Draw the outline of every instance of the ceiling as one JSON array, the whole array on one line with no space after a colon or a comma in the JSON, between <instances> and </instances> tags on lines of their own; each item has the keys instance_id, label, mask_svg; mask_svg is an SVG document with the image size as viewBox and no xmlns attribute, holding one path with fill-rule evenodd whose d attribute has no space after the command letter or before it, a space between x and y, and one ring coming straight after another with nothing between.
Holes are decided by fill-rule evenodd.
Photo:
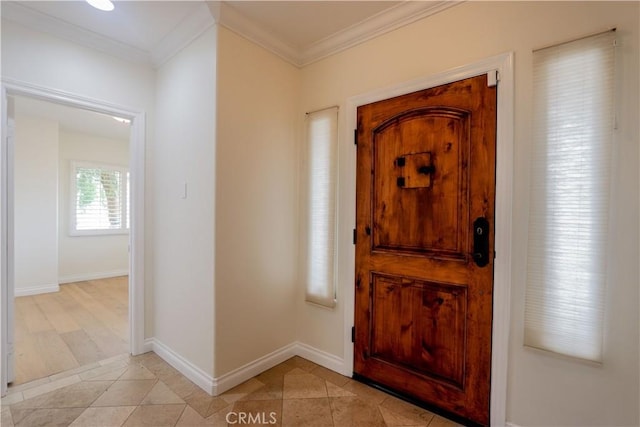
<instances>
[{"instance_id":1,"label":"ceiling","mask_svg":"<svg viewBox=\"0 0 640 427\"><path fill-rule=\"evenodd\" d=\"M69 107L63 105L21 96L14 96L14 110L16 117L23 115L38 118L55 121L59 123L60 130L70 132L81 133L109 139L129 141L130 135L130 125L118 122L111 116L78 108Z\"/></svg>"},{"instance_id":2,"label":"ceiling","mask_svg":"<svg viewBox=\"0 0 640 427\"><path fill-rule=\"evenodd\" d=\"M191 41L214 23L218 23L272 51L297 66L303 66L379 35L438 12L459 3L453 0L433 1L324 1L308 0L286 1L115 1L115 10L109 13L96 10L83 1L25 1L1 1L2 17L41 31L47 32L129 60L160 66Z\"/></svg>"}]
</instances>

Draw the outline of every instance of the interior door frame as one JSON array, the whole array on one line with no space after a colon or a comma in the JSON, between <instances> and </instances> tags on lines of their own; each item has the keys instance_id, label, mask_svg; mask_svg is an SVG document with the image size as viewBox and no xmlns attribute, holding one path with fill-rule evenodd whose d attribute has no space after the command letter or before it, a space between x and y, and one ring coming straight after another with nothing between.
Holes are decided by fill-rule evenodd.
<instances>
[{"instance_id":1,"label":"interior door frame","mask_svg":"<svg viewBox=\"0 0 640 427\"><path fill-rule=\"evenodd\" d=\"M144 353L145 285L144 261L145 257L145 226L144 221L146 116L145 112L134 108L124 107L101 100L44 87L12 79L2 79L1 91L2 101L1 121L2 139L0 146L0 204L2 208L0 212L0 222L2 230L0 245L0 294L2 315L0 323L0 344L2 348L0 369L1 395L5 396L7 389L9 328L14 324L13 319L12 301L8 298L13 295L13 250L14 244L10 211L8 208L13 207L10 197L14 183L13 170L13 159L9 156L8 135L8 97L18 95L62 105L130 119L131 125L129 154L130 166L130 221L129 244L129 348L132 355Z\"/></svg>"},{"instance_id":2,"label":"interior door frame","mask_svg":"<svg viewBox=\"0 0 640 427\"><path fill-rule=\"evenodd\" d=\"M497 103L496 157L495 246L492 341L490 419L491 425L500 426L506 424L507 371L510 317L512 200L513 160L514 52L508 52L443 72L349 98L342 119L346 125L343 130L343 141L339 149L339 163L338 228L341 238L338 245L338 260L339 300L344 301L344 357L343 374L351 376L353 372L354 356L354 345L351 339L351 329L354 324L355 304L355 247L351 240L352 231L355 227L356 185L356 148L352 142L354 130L357 126L357 110L359 106L469 78L487 73L490 81L496 80L498 84Z\"/></svg>"}]
</instances>

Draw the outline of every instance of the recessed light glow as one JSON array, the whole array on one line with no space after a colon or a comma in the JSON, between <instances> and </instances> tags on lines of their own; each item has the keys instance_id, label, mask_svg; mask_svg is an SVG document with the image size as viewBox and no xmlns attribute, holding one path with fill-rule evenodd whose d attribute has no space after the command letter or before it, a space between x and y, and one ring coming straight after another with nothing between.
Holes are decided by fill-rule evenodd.
<instances>
[{"instance_id":1,"label":"recessed light glow","mask_svg":"<svg viewBox=\"0 0 640 427\"><path fill-rule=\"evenodd\" d=\"M110 11L114 10L114 4L109 0L86 0L90 5L97 9L104 11Z\"/></svg>"},{"instance_id":2,"label":"recessed light glow","mask_svg":"<svg viewBox=\"0 0 640 427\"><path fill-rule=\"evenodd\" d=\"M115 116L112 116L113 119L121 123L126 124L130 124L132 120L128 119Z\"/></svg>"}]
</instances>

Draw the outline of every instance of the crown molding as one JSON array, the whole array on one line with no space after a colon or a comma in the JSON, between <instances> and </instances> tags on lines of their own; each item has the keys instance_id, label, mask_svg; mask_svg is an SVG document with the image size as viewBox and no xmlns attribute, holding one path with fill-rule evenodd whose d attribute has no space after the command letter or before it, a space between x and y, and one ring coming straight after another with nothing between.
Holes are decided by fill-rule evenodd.
<instances>
[{"instance_id":1,"label":"crown molding","mask_svg":"<svg viewBox=\"0 0 640 427\"><path fill-rule=\"evenodd\" d=\"M172 30L149 52L85 29L30 8L26 5L11 1L2 1L2 18L15 22L37 31L44 32L131 62L151 65L156 68L162 65L215 23L208 6L203 2L188 15Z\"/></svg>"},{"instance_id":2,"label":"crown molding","mask_svg":"<svg viewBox=\"0 0 640 427\"><path fill-rule=\"evenodd\" d=\"M219 24L228 29L279 56L283 59L298 67L302 65L299 59L301 55L300 50L283 41L268 31L240 13L234 8L225 2L221 2L219 6L217 20Z\"/></svg>"},{"instance_id":3,"label":"crown molding","mask_svg":"<svg viewBox=\"0 0 640 427\"><path fill-rule=\"evenodd\" d=\"M214 19L208 6L204 2L200 4L153 48L150 53L151 59L155 68L159 67L170 59L203 33L215 23Z\"/></svg>"},{"instance_id":4,"label":"crown molding","mask_svg":"<svg viewBox=\"0 0 640 427\"><path fill-rule=\"evenodd\" d=\"M378 13L362 21L319 41L307 46L297 59L301 66L307 65L392 31L450 8L462 2L454 0L445 0L441 1L405 1L396 6Z\"/></svg>"},{"instance_id":5,"label":"crown molding","mask_svg":"<svg viewBox=\"0 0 640 427\"><path fill-rule=\"evenodd\" d=\"M9 1L2 1L2 8L1 10L2 18L12 21L37 31L47 33L126 60L131 62L147 64L151 63L151 57L148 52L90 31L59 19L30 8L21 3Z\"/></svg>"},{"instance_id":6,"label":"crown molding","mask_svg":"<svg viewBox=\"0 0 640 427\"><path fill-rule=\"evenodd\" d=\"M265 29L243 15L223 1L220 6L216 17L219 24L274 53L297 67L302 67L394 30L452 7L463 2L455 0L444 0L440 1L406 1L389 9L380 12L375 15L321 40L303 47L296 47L283 41Z\"/></svg>"},{"instance_id":7,"label":"crown molding","mask_svg":"<svg viewBox=\"0 0 640 427\"><path fill-rule=\"evenodd\" d=\"M2 1L2 18L13 21L40 32L45 32L131 62L146 64L159 67L217 22L221 25L271 52L298 67L302 67L404 26L452 7L462 2L457 0L425 1L414 1L408 0L401 3L321 40L306 46L296 46L284 41L243 15L224 1L204 1L172 30L149 52L115 40L35 10L21 3L12 1Z\"/></svg>"}]
</instances>

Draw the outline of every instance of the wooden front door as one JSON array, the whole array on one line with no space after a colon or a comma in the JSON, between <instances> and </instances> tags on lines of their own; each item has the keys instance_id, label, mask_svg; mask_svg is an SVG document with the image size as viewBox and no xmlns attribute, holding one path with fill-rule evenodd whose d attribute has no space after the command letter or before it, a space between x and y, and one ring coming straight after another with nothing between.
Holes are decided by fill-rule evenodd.
<instances>
[{"instance_id":1,"label":"wooden front door","mask_svg":"<svg viewBox=\"0 0 640 427\"><path fill-rule=\"evenodd\" d=\"M357 167L355 331L354 370L357 375L407 396L422 401L483 425L489 422L494 239L495 159L497 87L490 87L484 75L358 107Z\"/></svg>"}]
</instances>

